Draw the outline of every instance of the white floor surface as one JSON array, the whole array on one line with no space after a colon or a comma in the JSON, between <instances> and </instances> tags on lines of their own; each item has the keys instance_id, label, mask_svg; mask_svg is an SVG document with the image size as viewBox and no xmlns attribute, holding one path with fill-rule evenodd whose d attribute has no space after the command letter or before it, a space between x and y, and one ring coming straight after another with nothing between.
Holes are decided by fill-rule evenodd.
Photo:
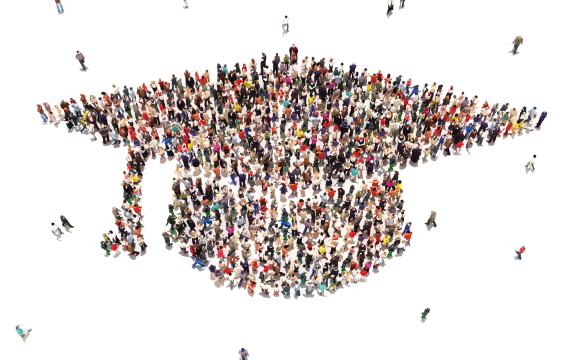
<instances>
[{"instance_id":1,"label":"white floor surface","mask_svg":"<svg viewBox=\"0 0 580 360\"><path fill-rule=\"evenodd\" d=\"M578 237L575 232L578 198L576 161L577 99L578 77L576 43L579 5L575 2L516 1L494 0L485 2L408 0L405 8L386 18L386 2L302 1L275 3L255 1L192 2L185 11L182 1L63 0L64 14L58 15L52 0L4 3L0 25L3 35L2 108L4 115L2 197L2 296L0 300L0 350L4 359L162 359L236 359L240 346L249 349L251 359L427 359L577 359L578 317ZM164 229L174 163L148 162L143 183L144 231L149 247L147 255L132 261L124 252L118 259L105 258L99 246L102 231L112 229L111 207L120 205L126 150L91 142L88 135L68 134L65 127L43 126L34 106L46 100L53 106L61 100L111 89L111 84L134 86L183 72L209 69L214 77L216 63L247 63L265 51L270 61L276 51L283 55L294 42L301 56L334 57L335 63L356 61L359 67L412 78L415 84L438 82L490 102L549 111L542 130L479 147L401 171L407 219L414 222L413 247L364 282L325 297L281 299L248 296L245 291L216 288L207 271L191 270L191 260L166 249L160 234ZM49 228L63 213L75 227L56 241ZM34 329L25 344L17 337L13 326L23 323ZM431 210L436 210L438 227L429 231L422 225ZM517 34L525 40L516 57L508 53ZM84 53L89 70L84 74L74 56L77 49ZM290 18L290 33L283 37L279 26L285 14ZM533 153L538 156L535 174L523 168ZM527 249L522 261L514 260L514 251L524 244ZM426 306L433 310L424 324L420 320L420 313Z\"/></svg>"}]
</instances>

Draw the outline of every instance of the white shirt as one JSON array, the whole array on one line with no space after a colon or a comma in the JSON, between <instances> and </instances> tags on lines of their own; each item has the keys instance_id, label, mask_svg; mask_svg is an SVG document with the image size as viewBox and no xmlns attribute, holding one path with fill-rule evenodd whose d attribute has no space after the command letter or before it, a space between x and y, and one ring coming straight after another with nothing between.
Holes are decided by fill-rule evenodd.
<instances>
[{"instance_id":1,"label":"white shirt","mask_svg":"<svg viewBox=\"0 0 580 360\"><path fill-rule=\"evenodd\" d=\"M288 18L285 18L283 21L284 26L285 25L288 25Z\"/></svg>"}]
</instances>

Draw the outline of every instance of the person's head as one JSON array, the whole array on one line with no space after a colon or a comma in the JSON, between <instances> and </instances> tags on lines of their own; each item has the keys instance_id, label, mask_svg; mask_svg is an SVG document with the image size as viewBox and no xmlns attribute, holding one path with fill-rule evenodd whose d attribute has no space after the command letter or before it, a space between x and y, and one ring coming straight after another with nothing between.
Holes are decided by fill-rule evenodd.
<instances>
[{"instance_id":1,"label":"person's head","mask_svg":"<svg viewBox=\"0 0 580 360\"><path fill-rule=\"evenodd\" d=\"M56 225L54 224L56 223L51 223L52 226Z\"/></svg>"},{"instance_id":2,"label":"person's head","mask_svg":"<svg viewBox=\"0 0 580 360\"><path fill-rule=\"evenodd\" d=\"M533 158L536 158L536 155L533 155Z\"/></svg>"}]
</instances>

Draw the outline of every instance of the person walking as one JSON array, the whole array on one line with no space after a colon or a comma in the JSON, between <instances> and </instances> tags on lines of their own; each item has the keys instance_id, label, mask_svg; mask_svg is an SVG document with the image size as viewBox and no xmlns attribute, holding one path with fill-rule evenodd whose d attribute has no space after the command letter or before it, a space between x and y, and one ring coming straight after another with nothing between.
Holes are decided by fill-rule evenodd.
<instances>
[{"instance_id":1,"label":"person walking","mask_svg":"<svg viewBox=\"0 0 580 360\"><path fill-rule=\"evenodd\" d=\"M288 16L284 16L286 17L283 20L282 26L283 28L283 35L284 35L289 32L289 23Z\"/></svg>"},{"instance_id":2,"label":"person walking","mask_svg":"<svg viewBox=\"0 0 580 360\"><path fill-rule=\"evenodd\" d=\"M187 9L188 7L187 0L184 0L185 6L182 8Z\"/></svg>"},{"instance_id":3,"label":"person walking","mask_svg":"<svg viewBox=\"0 0 580 360\"><path fill-rule=\"evenodd\" d=\"M129 255L133 255L137 256L141 253L136 251L132 243L130 242L127 243L126 248L129 253ZM107 255L110 255L110 251L107 249L106 248Z\"/></svg>"},{"instance_id":4,"label":"person walking","mask_svg":"<svg viewBox=\"0 0 580 360\"><path fill-rule=\"evenodd\" d=\"M241 348L241 350L239 350L240 358L242 360L247 360L249 355L249 351L248 353L247 349Z\"/></svg>"},{"instance_id":5,"label":"person walking","mask_svg":"<svg viewBox=\"0 0 580 360\"><path fill-rule=\"evenodd\" d=\"M64 10L62 5L61 0L55 0L58 13L61 14L65 11Z\"/></svg>"},{"instance_id":6,"label":"person walking","mask_svg":"<svg viewBox=\"0 0 580 360\"><path fill-rule=\"evenodd\" d=\"M437 227L437 225L435 221L436 216L436 212L435 211L431 211L431 214L428 220L428 221L424 224L429 225L433 224L434 227Z\"/></svg>"},{"instance_id":7,"label":"person walking","mask_svg":"<svg viewBox=\"0 0 580 360\"><path fill-rule=\"evenodd\" d=\"M533 155L532 159L525 165L525 166L527 170L530 166L532 169L532 171L535 171L535 165L534 167L536 156L537 155Z\"/></svg>"},{"instance_id":8,"label":"person walking","mask_svg":"<svg viewBox=\"0 0 580 360\"><path fill-rule=\"evenodd\" d=\"M523 259L521 258L521 254L526 250L525 246L522 246L519 250L519 251L517 250L515 251L519 260Z\"/></svg>"},{"instance_id":9,"label":"person walking","mask_svg":"<svg viewBox=\"0 0 580 360\"><path fill-rule=\"evenodd\" d=\"M66 218L64 215L61 215L60 217L63 227L67 227L68 226L70 228L74 228Z\"/></svg>"},{"instance_id":10,"label":"person walking","mask_svg":"<svg viewBox=\"0 0 580 360\"><path fill-rule=\"evenodd\" d=\"M22 329L23 324L16 326L16 330L19 336L25 341L25 336L29 334L32 330L30 327L30 329L26 331Z\"/></svg>"},{"instance_id":11,"label":"person walking","mask_svg":"<svg viewBox=\"0 0 580 360\"><path fill-rule=\"evenodd\" d=\"M523 38L521 36L517 36L512 43L514 46L513 51L512 49L513 55L517 54L517 50L519 46L523 44Z\"/></svg>"},{"instance_id":12,"label":"person walking","mask_svg":"<svg viewBox=\"0 0 580 360\"><path fill-rule=\"evenodd\" d=\"M426 319L426 317L430 312L430 308L426 308L422 313L421 319Z\"/></svg>"},{"instance_id":13,"label":"person walking","mask_svg":"<svg viewBox=\"0 0 580 360\"><path fill-rule=\"evenodd\" d=\"M88 68L84 65L85 59L84 55L79 51L77 51L75 58L79 61L82 67L82 70L80 71L86 71Z\"/></svg>"},{"instance_id":14,"label":"person walking","mask_svg":"<svg viewBox=\"0 0 580 360\"><path fill-rule=\"evenodd\" d=\"M535 126L536 129L541 127L541 126L543 122L547 116L547 111L543 111L541 114L538 122Z\"/></svg>"},{"instance_id":15,"label":"person walking","mask_svg":"<svg viewBox=\"0 0 580 360\"><path fill-rule=\"evenodd\" d=\"M105 256L109 256L110 254L110 250L108 244L108 242L106 241L101 241L101 248L106 252Z\"/></svg>"},{"instance_id":16,"label":"person walking","mask_svg":"<svg viewBox=\"0 0 580 360\"><path fill-rule=\"evenodd\" d=\"M55 223L51 223L52 227L52 233L57 236L62 235L63 233L61 229L57 226L56 227Z\"/></svg>"}]
</instances>

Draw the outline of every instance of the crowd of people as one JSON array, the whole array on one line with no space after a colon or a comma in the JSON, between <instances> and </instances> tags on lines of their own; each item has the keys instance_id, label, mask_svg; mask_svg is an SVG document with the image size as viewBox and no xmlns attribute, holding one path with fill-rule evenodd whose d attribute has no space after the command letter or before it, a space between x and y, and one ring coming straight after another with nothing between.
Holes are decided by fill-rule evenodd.
<instances>
[{"instance_id":1,"label":"crowd of people","mask_svg":"<svg viewBox=\"0 0 580 360\"><path fill-rule=\"evenodd\" d=\"M95 141L99 132L104 143L127 147L127 169L123 173L123 202L121 208L113 208L116 230L103 233L102 248L108 257L113 251L117 257L124 248L132 256L141 255L147 246L142 233L141 181L143 168L149 159L172 160L176 163L164 239L167 247L191 258L194 268L208 268L214 279L230 287L245 288L250 294L258 291L264 295L287 296L333 291L366 278L394 256L402 256L412 239L411 222L405 222L403 190L399 172L408 162L417 163L437 158L439 152L460 154L461 148L495 142L498 137L516 136L541 126L547 115L546 110L538 116L536 108L517 110L508 103L491 105L475 96L467 96L441 84L415 84L411 78L369 71L356 65L335 64L333 58L298 57L298 47L293 45L283 57L277 53L269 63L264 52L259 62L252 59L249 64L217 65L216 74L184 71L184 80L174 75L168 81L160 80L134 87L112 85L111 91L96 96L80 94L79 104L72 98L52 107L47 103L36 105L43 121L58 124L63 121L70 131L88 132Z\"/></svg>"}]
</instances>

